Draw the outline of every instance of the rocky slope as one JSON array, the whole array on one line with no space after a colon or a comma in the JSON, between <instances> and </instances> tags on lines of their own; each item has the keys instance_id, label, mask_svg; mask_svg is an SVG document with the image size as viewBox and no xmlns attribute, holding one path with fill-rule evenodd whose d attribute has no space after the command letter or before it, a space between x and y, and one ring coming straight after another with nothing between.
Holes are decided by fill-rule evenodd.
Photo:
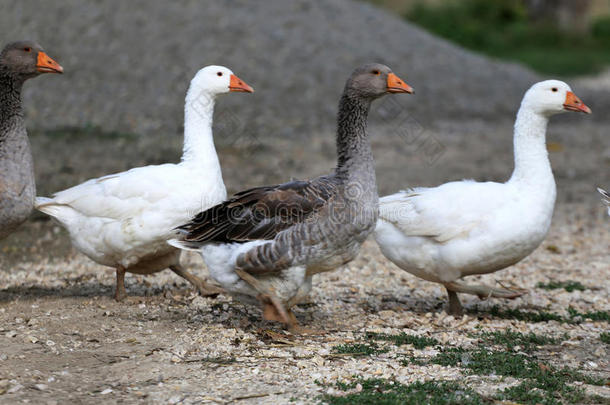
<instances>
[{"instance_id":1,"label":"rocky slope","mask_svg":"<svg viewBox=\"0 0 610 405\"><path fill-rule=\"evenodd\" d=\"M229 125L246 127L262 136L300 135L312 130L333 126L337 100L345 80L353 68L364 62L375 61L386 63L416 88L417 96L399 100L417 120L482 118L489 119L512 117L523 92L538 77L520 66L492 61L459 48L431 35L391 14L368 4L345 0L252 2L243 0L209 1L182 0L174 2L159 0L84 2L77 0L41 3L33 0L6 1L0 14L0 36L5 43L12 39L31 38L39 40L51 55L65 67L66 75L28 85L26 94L30 127L41 128L99 126L107 130L147 134L152 132L175 133L181 129L184 94L189 80L199 67L209 64L225 64L258 90L254 95L228 97L223 106L230 114Z\"/></svg>"}]
</instances>

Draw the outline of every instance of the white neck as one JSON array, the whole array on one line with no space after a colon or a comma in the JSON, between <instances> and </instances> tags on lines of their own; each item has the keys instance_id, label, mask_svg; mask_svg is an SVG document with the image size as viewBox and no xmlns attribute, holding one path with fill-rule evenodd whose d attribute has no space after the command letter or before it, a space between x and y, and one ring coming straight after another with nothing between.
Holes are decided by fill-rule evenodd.
<instances>
[{"instance_id":1,"label":"white neck","mask_svg":"<svg viewBox=\"0 0 610 405\"><path fill-rule=\"evenodd\" d=\"M195 90L191 87L187 94L185 104L184 139L184 143L182 159L182 164L193 165L200 170L205 172L207 176L219 179L222 183L222 175L220 165L214 144L212 130L213 115L215 100L215 96L207 94L201 94L199 89Z\"/></svg>"},{"instance_id":2,"label":"white neck","mask_svg":"<svg viewBox=\"0 0 610 405\"><path fill-rule=\"evenodd\" d=\"M517 182L541 187L548 186L552 183L554 189L554 180L546 146L546 131L549 118L533 111L529 108L522 106L518 112L514 130L514 153L515 167L511 178L508 182Z\"/></svg>"}]
</instances>

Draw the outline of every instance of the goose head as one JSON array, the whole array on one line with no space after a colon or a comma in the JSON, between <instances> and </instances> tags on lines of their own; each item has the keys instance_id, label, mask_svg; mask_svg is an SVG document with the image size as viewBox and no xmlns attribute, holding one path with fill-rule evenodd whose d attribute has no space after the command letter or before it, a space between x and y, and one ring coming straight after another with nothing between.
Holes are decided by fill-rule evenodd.
<instances>
[{"instance_id":1,"label":"goose head","mask_svg":"<svg viewBox=\"0 0 610 405\"><path fill-rule=\"evenodd\" d=\"M200 69L192 80L189 92L195 93L195 96L199 96L203 93L213 97L224 93L233 92L254 92L253 88L240 79L227 67L211 65Z\"/></svg>"},{"instance_id":2,"label":"goose head","mask_svg":"<svg viewBox=\"0 0 610 405\"><path fill-rule=\"evenodd\" d=\"M569 85L564 82L557 80L547 80L535 84L527 91L522 102L522 106L530 108L537 113L548 117L549 116L569 111L581 112L591 114L590 108L583 103L572 91Z\"/></svg>"},{"instance_id":3,"label":"goose head","mask_svg":"<svg viewBox=\"0 0 610 405\"><path fill-rule=\"evenodd\" d=\"M350 95L368 99L375 99L389 93L414 93L413 88L393 73L391 69L383 64L373 63L366 64L356 69L352 74L346 83L345 92Z\"/></svg>"},{"instance_id":4,"label":"goose head","mask_svg":"<svg viewBox=\"0 0 610 405\"><path fill-rule=\"evenodd\" d=\"M4 67L4 70L14 77L24 80L46 73L63 73L63 68L55 61L47 55L39 44L33 41L19 41L7 45L0 54L0 66Z\"/></svg>"}]
</instances>

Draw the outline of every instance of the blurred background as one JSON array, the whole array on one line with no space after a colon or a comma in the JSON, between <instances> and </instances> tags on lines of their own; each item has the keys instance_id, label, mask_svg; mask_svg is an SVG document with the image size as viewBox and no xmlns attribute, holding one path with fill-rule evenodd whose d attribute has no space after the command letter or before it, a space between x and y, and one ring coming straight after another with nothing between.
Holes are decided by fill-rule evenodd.
<instances>
[{"instance_id":1,"label":"blurred background","mask_svg":"<svg viewBox=\"0 0 610 405\"><path fill-rule=\"evenodd\" d=\"M599 73L610 64L610 0L464 0L460 1L422 0L371 0L376 4L385 7L434 33L470 49L503 59L518 61L543 74L576 75Z\"/></svg>"},{"instance_id":2,"label":"blurred background","mask_svg":"<svg viewBox=\"0 0 610 405\"><path fill-rule=\"evenodd\" d=\"M388 96L374 105L369 124L377 164L380 195L413 186L428 185L465 178L505 181L512 171L512 124L524 92L536 81L555 77L567 81L579 97L594 110L592 115L568 114L553 118L546 137L558 186L558 207L554 226L561 226L565 214L602 219L604 212L594 186L610 186L610 0L377 0L363 1L341 0L195 1L134 0L60 1L4 0L0 4L0 37L3 44L20 39L35 39L66 69L63 76L44 76L28 82L23 96L35 162L39 195L45 195L92 178L142 165L178 161L181 154L184 98L189 82L198 69L209 64L224 64L257 90L254 94L228 94L217 102L214 134L229 193L252 186L320 175L331 170L335 163L335 110L346 79L359 64L374 61L385 63L415 88L416 94ZM3 259L29 260L32 240L42 239L43 254L62 256L71 251L65 234L41 214L34 214L31 221L12 237L0 243Z\"/></svg>"}]
</instances>

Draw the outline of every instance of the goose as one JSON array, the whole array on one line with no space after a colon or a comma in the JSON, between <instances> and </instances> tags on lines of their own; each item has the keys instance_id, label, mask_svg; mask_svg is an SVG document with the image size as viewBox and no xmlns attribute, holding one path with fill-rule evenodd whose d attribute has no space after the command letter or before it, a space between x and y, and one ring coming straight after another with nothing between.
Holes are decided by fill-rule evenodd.
<instances>
[{"instance_id":1,"label":"goose","mask_svg":"<svg viewBox=\"0 0 610 405\"><path fill-rule=\"evenodd\" d=\"M7 44L0 53L0 239L4 238L11 233L29 217L34 204L35 190L35 182L33 168L33 162L22 109L21 90L25 81L45 73L62 73L63 69L59 64L49 57L38 43L31 41L20 41Z\"/></svg>"},{"instance_id":2,"label":"goose","mask_svg":"<svg viewBox=\"0 0 610 405\"><path fill-rule=\"evenodd\" d=\"M392 262L402 269L420 278L442 284L446 288L449 302L448 313L458 316L463 312L457 293L466 293L486 297L516 298L525 292L480 285L468 285L458 280L465 276L495 272L516 263L530 254L543 241L550 227L556 195L556 187L545 144L547 123L551 116L567 111L592 112L565 83L554 79L534 84L525 94L518 112L514 129L514 170L509 180L504 183L472 181L468 180L449 182L433 188L418 187L380 198L380 214L374 235L382 253Z\"/></svg>"},{"instance_id":3,"label":"goose","mask_svg":"<svg viewBox=\"0 0 610 405\"><path fill-rule=\"evenodd\" d=\"M198 214L189 222L178 228L179 236L169 242L174 246L199 251L208 267L211 276L228 292L243 302L252 304L261 303L264 320L281 322L292 331L301 331L291 308L310 292L313 275L332 270L352 260L357 254L361 245L374 228L377 219L378 201L373 155L366 130L367 118L372 101L389 93L412 93L412 89L386 66L379 64L367 64L356 69L347 80L339 105L336 142L338 159L336 169L331 174L304 181L292 181L277 185L258 187L239 192L226 201Z\"/></svg>"},{"instance_id":4,"label":"goose","mask_svg":"<svg viewBox=\"0 0 610 405\"><path fill-rule=\"evenodd\" d=\"M207 66L197 72L190 84L185 102L184 147L181 161L176 164L169 163L135 168L127 171L89 180L81 184L57 193L51 198L36 197L36 208L54 218L67 229L74 247L97 263L116 268L116 282L115 299L120 302L127 296L124 284L125 273L151 274L168 268L191 283L204 295L218 294L218 290L201 279L187 272L180 263L180 251L165 243L173 234L173 229L191 218L194 213L223 201L227 196L219 162L214 145L212 130L213 110L217 96L229 92L253 92L252 88L236 76L228 68L220 66Z\"/></svg>"},{"instance_id":5,"label":"goose","mask_svg":"<svg viewBox=\"0 0 610 405\"><path fill-rule=\"evenodd\" d=\"M603 203L607 206L608 211L608 215L610 215L610 194L606 191L601 188L597 188L598 192L602 195L602 199Z\"/></svg>"}]
</instances>

